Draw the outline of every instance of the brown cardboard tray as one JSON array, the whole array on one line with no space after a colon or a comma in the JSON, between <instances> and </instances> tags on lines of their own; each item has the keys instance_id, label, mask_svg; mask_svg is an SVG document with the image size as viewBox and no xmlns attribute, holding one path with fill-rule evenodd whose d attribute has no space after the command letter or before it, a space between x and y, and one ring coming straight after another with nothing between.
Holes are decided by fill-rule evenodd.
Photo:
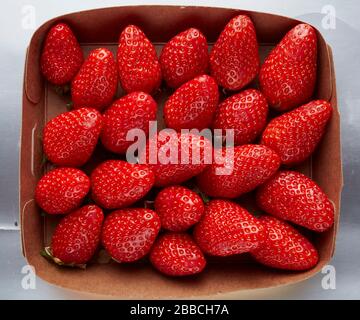
<instances>
[{"instance_id":1,"label":"brown cardboard tray","mask_svg":"<svg viewBox=\"0 0 360 320\"><path fill-rule=\"evenodd\" d=\"M206 271L195 277L176 279L166 277L158 273L147 263L139 263L130 265L113 263L103 263L99 260L84 270L60 268L41 257L39 253L44 246L48 244L56 218L42 216L34 200L35 185L43 173L41 135L44 124L59 113L66 111L66 103L70 97L60 97L52 86L44 82L39 70L39 59L43 41L49 28L56 22L64 21L70 24L86 54L93 47L106 46L115 52L120 31L128 24L135 24L142 28L158 50L174 35L190 27L199 28L206 36L210 44L214 42L225 25L232 17L240 13L244 13L250 16L255 25L260 46L260 53L263 58L271 47L281 40L286 32L300 21L280 16L256 12L217 8L200 7L152 6L127 6L93 10L74 13L55 18L42 25L33 35L27 53L24 77L22 126L20 158L20 213L22 244L23 253L29 264L33 265L38 276L52 284L73 290L121 298L173 298L208 297L223 293L251 289L273 287L297 282L308 278L320 271L322 267L328 263L334 253L336 233L339 221L340 200L342 185L342 175L339 114L337 105L335 77L331 49L318 31L318 77L315 97L330 101L334 109L333 115L321 144L310 160L298 168L310 176L321 186L335 206L335 225L325 233L309 235L319 251L320 260L316 268L303 272L290 272L274 270L255 264L246 254L226 259L210 259ZM165 90L156 97L161 106L169 91ZM103 153L96 161L109 157L109 153ZM245 197L241 200L244 205L251 206ZM90 164L84 169L89 172L94 164Z\"/></svg>"}]
</instances>

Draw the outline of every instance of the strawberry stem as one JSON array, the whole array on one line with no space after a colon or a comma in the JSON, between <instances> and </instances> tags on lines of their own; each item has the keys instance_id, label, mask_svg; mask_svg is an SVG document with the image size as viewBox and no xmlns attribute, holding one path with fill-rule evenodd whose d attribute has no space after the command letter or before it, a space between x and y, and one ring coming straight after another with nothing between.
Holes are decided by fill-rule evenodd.
<instances>
[{"instance_id":1,"label":"strawberry stem","mask_svg":"<svg viewBox=\"0 0 360 320\"><path fill-rule=\"evenodd\" d=\"M50 246L48 246L44 248L44 249L40 251L40 255L49 260L55 263L60 266L71 267L77 267L83 269L87 268L86 267L86 264L67 263L62 262L61 260L53 256L52 251Z\"/></svg>"},{"instance_id":2,"label":"strawberry stem","mask_svg":"<svg viewBox=\"0 0 360 320\"><path fill-rule=\"evenodd\" d=\"M67 110L71 111L70 110L73 108L73 102L71 101L67 103L66 106Z\"/></svg>"}]
</instances>

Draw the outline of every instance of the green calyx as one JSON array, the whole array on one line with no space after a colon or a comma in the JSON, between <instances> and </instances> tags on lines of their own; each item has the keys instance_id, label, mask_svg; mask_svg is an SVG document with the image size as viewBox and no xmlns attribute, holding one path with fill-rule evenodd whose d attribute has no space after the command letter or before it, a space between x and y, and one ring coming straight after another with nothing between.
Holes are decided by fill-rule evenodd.
<instances>
[{"instance_id":1,"label":"green calyx","mask_svg":"<svg viewBox=\"0 0 360 320\"><path fill-rule=\"evenodd\" d=\"M71 267L75 267L79 268L84 269L86 268L86 264L67 263L65 263L59 259L53 256L53 254L50 246L46 247L40 252L41 256L42 256L51 261L55 263L60 266Z\"/></svg>"}]
</instances>

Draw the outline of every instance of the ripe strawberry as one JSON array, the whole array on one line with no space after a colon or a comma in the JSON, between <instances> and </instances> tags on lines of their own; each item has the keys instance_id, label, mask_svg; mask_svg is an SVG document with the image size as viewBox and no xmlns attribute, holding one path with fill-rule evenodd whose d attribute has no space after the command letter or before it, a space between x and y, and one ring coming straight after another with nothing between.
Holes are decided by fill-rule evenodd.
<instances>
[{"instance_id":1,"label":"ripe strawberry","mask_svg":"<svg viewBox=\"0 0 360 320\"><path fill-rule=\"evenodd\" d=\"M172 128L178 131L182 129L190 129L195 128L200 130L207 128L211 125L216 108L218 104L219 98L218 86L213 78L207 75L202 75L184 84L171 95L164 106L164 118L167 127Z\"/></svg>"},{"instance_id":2,"label":"ripe strawberry","mask_svg":"<svg viewBox=\"0 0 360 320\"><path fill-rule=\"evenodd\" d=\"M251 255L260 263L270 267L289 270L306 270L314 267L317 263L319 258L318 253L314 246L302 235L294 228L285 222L274 217L264 216L259 219L265 228L265 240L261 246L251 252Z\"/></svg>"},{"instance_id":3,"label":"ripe strawberry","mask_svg":"<svg viewBox=\"0 0 360 320\"><path fill-rule=\"evenodd\" d=\"M83 54L79 44L75 36L69 26L64 23L58 23L50 29L46 37L44 46L41 55L40 67L43 74L48 81L57 85L62 85L68 83L73 79L80 68L83 61Z\"/></svg>"},{"instance_id":4,"label":"ripe strawberry","mask_svg":"<svg viewBox=\"0 0 360 320\"><path fill-rule=\"evenodd\" d=\"M282 164L291 165L297 164L305 160L311 155L321 139L324 133L326 125L331 116L332 110L331 104L323 100L315 100L294 110L273 119L267 126L262 135L261 144L265 145L273 149L281 158Z\"/></svg>"},{"instance_id":5,"label":"ripe strawberry","mask_svg":"<svg viewBox=\"0 0 360 320\"><path fill-rule=\"evenodd\" d=\"M176 88L188 81L205 72L208 66L209 60L207 41L204 35L198 29L190 28L180 33L171 39L163 48L160 57L160 63L163 76L166 82L169 87Z\"/></svg>"},{"instance_id":6,"label":"ripe strawberry","mask_svg":"<svg viewBox=\"0 0 360 320\"><path fill-rule=\"evenodd\" d=\"M70 213L62 219L56 228L52 237L51 247L45 248L45 256L52 259L56 263L60 265L75 266L83 267L93 256L100 242L101 229L104 216L102 211L97 205L86 205L77 210Z\"/></svg>"},{"instance_id":7,"label":"ripe strawberry","mask_svg":"<svg viewBox=\"0 0 360 320\"><path fill-rule=\"evenodd\" d=\"M233 154L229 148L222 148L222 155L223 159L219 159L215 156L215 162L201 173L197 178L198 185L201 190L210 196L214 197L235 198L254 189L273 176L280 166L280 159L278 155L269 148L259 145L244 145L233 148Z\"/></svg>"},{"instance_id":8,"label":"ripe strawberry","mask_svg":"<svg viewBox=\"0 0 360 320\"><path fill-rule=\"evenodd\" d=\"M157 90L161 82L161 70L155 49L153 45L146 36L141 29L133 25L128 25L122 32L119 39L119 43L117 55L118 68L121 86L127 92L142 91L147 93L151 93Z\"/></svg>"},{"instance_id":9,"label":"ripe strawberry","mask_svg":"<svg viewBox=\"0 0 360 320\"><path fill-rule=\"evenodd\" d=\"M45 211L50 214L66 214L79 207L82 201L89 191L90 189L90 180L85 173L78 169L65 167L61 168L58 168L51 171L44 175L37 184L35 192L35 199L38 205Z\"/></svg>"},{"instance_id":10,"label":"ripe strawberry","mask_svg":"<svg viewBox=\"0 0 360 320\"><path fill-rule=\"evenodd\" d=\"M150 260L153 266L159 271L170 276L185 276L199 273L206 267L206 261L203 254L190 235L183 233L167 233L160 236L156 241L151 250L150 256Z\"/></svg>"},{"instance_id":11,"label":"ripe strawberry","mask_svg":"<svg viewBox=\"0 0 360 320\"><path fill-rule=\"evenodd\" d=\"M205 169L211 161L212 146L210 141L204 137L189 133L177 133L171 130L162 130L156 135L150 138L144 150L140 150L139 163L147 163L155 174L155 186L161 187L179 184L197 175Z\"/></svg>"},{"instance_id":12,"label":"ripe strawberry","mask_svg":"<svg viewBox=\"0 0 360 320\"><path fill-rule=\"evenodd\" d=\"M103 227L102 236L102 243L106 250L114 260L120 263L125 262L133 262L143 257L148 253L160 230L161 225L160 220L156 213L152 210L140 208L127 208L129 209L118 210L113 212L106 217Z\"/></svg>"},{"instance_id":13,"label":"ripe strawberry","mask_svg":"<svg viewBox=\"0 0 360 320\"><path fill-rule=\"evenodd\" d=\"M290 221L315 231L321 232L326 230L332 226L334 222L334 208L326 195L316 183L301 173L293 171L281 171L259 188L257 195L257 203L263 210L281 219Z\"/></svg>"},{"instance_id":14,"label":"ripe strawberry","mask_svg":"<svg viewBox=\"0 0 360 320\"><path fill-rule=\"evenodd\" d=\"M253 216L246 210L236 203L226 200L211 200L206 206L204 216L195 227L194 232L194 238L201 249L208 254L218 256L226 256L248 252L258 247L264 240L264 228L257 218Z\"/></svg>"},{"instance_id":15,"label":"ripe strawberry","mask_svg":"<svg viewBox=\"0 0 360 320\"><path fill-rule=\"evenodd\" d=\"M91 174L91 180L92 196L95 202L107 209L112 209L125 207L130 205L145 196L152 187L154 183L154 175L147 165L143 165L131 164L121 160L109 160L100 164Z\"/></svg>"},{"instance_id":16,"label":"ripe strawberry","mask_svg":"<svg viewBox=\"0 0 360 320\"><path fill-rule=\"evenodd\" d=\"M220 35L213 47L210 54L210 64L211 74L219 85L230 90L239 90L251 82L255 77L259 69L259 56L255 28L250 18L244 15L239 15L230 20Z\"/></svg>"},{"instance_id":17,"label":"ripe strawberry","mask_svg":"<svg viewBox=\"0 0 360 320\"><path fill-rule=\"evenodd\" d=\"M308 101L312 96L315 88L317 67L317 37L315 31L310 25L304 24L299 24L289 31L277 46L271 52L260 69L259 79L261 90L265 95L271 107L279 111L284 111L292 109Z\"/></svg>"},{"instance_id":18,"label":"ripe strawberry","mask_svg":"<svg viewBox=\"0 0 360 320\"><path fill-rule=\"evenodd\" d=\"M76 167L84 165L88 161L94 150L98 140L102 126L102 117L100 113L94 109L86 108L82 108L80 109L63 113L51 120L47 123L44 129L43 144L44 151L48 159L55 164L62 166L74 166Z\"/></svg>"},{"instance_id":19,"label":"ripe strawberry","mask_svg":"<svg viewBox=\"0 0 360 320\"><path fill-rule=\"evenodd\" d=\"M136 129L143 130L147 135L149 130L149 121L156 121L157 104L151 96L142 92L133 92L115 101L104 113L104 123L101 135L101 140L104 146L111 151L117 153L124 153L128 150L126 149L134 142L126 140L127 133L132 129Z\"/></svg>"},{"instance_id":20,"label":"ripe strawberry","mask_svg":"<svg viewBox=\"0 0 360 320\"><path fill-rule=\"evenodd\" d=\"M228 98L220 104L215 115L213 126L214 129L220 129L224 130L229 129L234 129L234 144L238 145L250 143L262 132L266 125L268 110L267 101L260 91L253 89L249 89L243 91Z\"/></svg>"},{"instance_id":21,"label":"ripe strawberry","mask_svg":"<svg viewBox=\"0 0 360 320\"><path fill-rule=\"evenodd\" d=\"M71 91L74 107L74 108L87 107L94 108L99 110L103 109L111 103L117 89L117 77L116 62L111 52L105 48L99 48L91 51L87 59L86 59L78 73L72 82Z\"/></svg>"},{"instance_id":22,"label":"ripe strawberry","mask_svg":"<svg viewBox=\"0 0 360 320\"><path fill-rule=\"evenodd\" d=\"M199 221L204 211L204 205L200 196L190 189L180 186L171 186L161 190L155 200L155 210L158 214L161 220L161 224L164 229L177 232L186 230Z\"/></svg>"}]
</instances>

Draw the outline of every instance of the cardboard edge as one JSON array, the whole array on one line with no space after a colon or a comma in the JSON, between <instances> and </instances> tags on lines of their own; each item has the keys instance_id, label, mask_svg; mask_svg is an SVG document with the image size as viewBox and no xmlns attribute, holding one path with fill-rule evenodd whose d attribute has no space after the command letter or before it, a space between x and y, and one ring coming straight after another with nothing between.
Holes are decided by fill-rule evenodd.
<instances>
[{"instance_id":1,"label":"cardboard edge","mask_svg":"<svg viewBox=\"0 0 360 320\"><path fill-rule=\"evenodd\" d=\"M337 204L339 209L338 218L336 222L334 227L335 229L334 233L332 250L331 255L331 259L334 256L336 248L336 238L339 230L341 214L341 197L344 186L344 182L342 161L342 157L341 134L341 121L339 121L340 151L339 149L340 163L341 164L339 170L340 179L339 184L340 182L339 191L339 199L338 204ZM340 120L341 116L341 113L339 109L337 97L335 66L334 62L332 49L330 45L327 45L327 47L329 54L331 62L332 83L333 87L331 99L338 107L335 112L336 112Z\"/></svg>"}]
</instances>

